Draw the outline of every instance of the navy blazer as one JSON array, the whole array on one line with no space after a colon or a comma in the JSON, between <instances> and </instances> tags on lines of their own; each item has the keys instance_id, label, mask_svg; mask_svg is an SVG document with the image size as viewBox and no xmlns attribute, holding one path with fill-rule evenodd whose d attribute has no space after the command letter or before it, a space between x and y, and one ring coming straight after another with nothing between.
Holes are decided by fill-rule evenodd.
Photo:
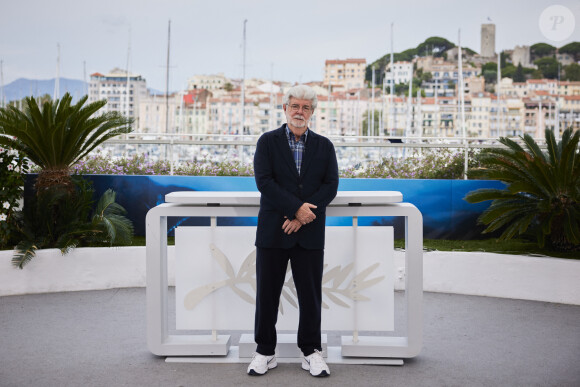
<instances>
[{"instance_id":1,"label":"navy blazer","mask_svg":"<svg viewBox=\"0 0 580 387\"><path fill-rule=\"evenodd\" d=\"M254 168L256 184L261 196L255 246L265 248L291 248L297 244L306 249L324 249L326 207L336 196L338 185L338 169L335 148L330 140L309 130L303 156L300 175L298 173L294 158L289 146L286 131L286 123L279 128L265 133L258 139L254 160ZM318 207L312 210L317 217L314 221L301 227L298 231L288 235L281 229L286 218L293 220L296 212L305 201Z\"/></svg>"}]
</instances>

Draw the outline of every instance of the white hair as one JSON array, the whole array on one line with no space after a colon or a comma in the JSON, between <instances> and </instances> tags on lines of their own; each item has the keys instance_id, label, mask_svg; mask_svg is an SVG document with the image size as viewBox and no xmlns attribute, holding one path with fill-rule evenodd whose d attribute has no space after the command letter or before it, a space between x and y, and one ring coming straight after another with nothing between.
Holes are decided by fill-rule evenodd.
<instances>
[{"instance_id":1,"label":"white hair","mask_svg":"<svg viewBox=\"0 0 580 387\"><path fill-rule=\"evenodd\" d=\"M310 100L312 104L313 111L317 105L317 99L315 91L310 87L306 85L296 85L287 90L283 98L283 104L287 106L289 103L291 96L292 98Z\"/></svg>"}]
</instances>

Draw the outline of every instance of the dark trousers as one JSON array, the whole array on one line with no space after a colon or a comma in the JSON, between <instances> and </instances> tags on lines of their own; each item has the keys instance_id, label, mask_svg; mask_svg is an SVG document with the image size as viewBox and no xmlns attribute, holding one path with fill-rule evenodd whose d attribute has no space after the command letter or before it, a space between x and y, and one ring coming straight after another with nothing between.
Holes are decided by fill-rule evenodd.
<instances>
[{"instance_id":1,"label":"dark trousers","mask_svg":"<svg viewBox=\"0 0 580 387\"><path fill-rule=\"evenodd\" d=\"M321 295L324 250L308 250L296 246L289 249L283 249L257 248L256 265L257 287L255 323L255 340L257 344L256 352L266 356L274 355L277 341L276 328L281 292L283 287L287 269L288 261L290 261L294 283L297 291L300 317L299 322L297 344L305 356L312 354L315 349L321 350Z\"/></svg>"}]
</instances>

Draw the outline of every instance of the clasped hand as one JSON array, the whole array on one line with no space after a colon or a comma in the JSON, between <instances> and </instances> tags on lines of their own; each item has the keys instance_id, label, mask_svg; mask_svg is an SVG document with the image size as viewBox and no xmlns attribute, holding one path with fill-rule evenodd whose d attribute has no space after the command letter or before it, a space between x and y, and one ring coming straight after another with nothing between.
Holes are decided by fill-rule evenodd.
<instances>
[{"instance_id":1,"label":"clasped hand","mask_svg":"<svg viewBox=\"0 0 580 387\"><path fill-rule=\"evenodd\" d=\"M286 219L282 227L286 234L290 234L299 230L302 226L311 222L316 219L316 215L312 211L312 209L316 209L318 206L308 203L304 203L298 210L295 214L295 218L292 220Z\"/></svg>"}]
</instances>

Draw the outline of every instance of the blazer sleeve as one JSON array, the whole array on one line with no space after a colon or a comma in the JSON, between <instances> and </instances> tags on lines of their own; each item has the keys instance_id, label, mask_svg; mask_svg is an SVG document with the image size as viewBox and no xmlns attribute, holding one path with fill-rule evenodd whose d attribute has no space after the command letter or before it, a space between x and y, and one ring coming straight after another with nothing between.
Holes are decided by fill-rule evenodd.
<instances>
[{"instance_id":1,"label":"blazer sleeve","mask_svg":"<svg viewBox=\"0 0 580 387\"><path fill-rule=\"evenodd\" d=\"M318 209L326 208L336 196L339 182L338 167L335 149L331 141L327 139L327 152L328 162L323 181L318 190L304 201L317 205Z\"/></svg>"},{"instance_id":2,"label":"blazer sleeve","mask_svg":"<svg viewBox=\"0 0 580 387\"><path fill-rule=\"evenodd\" d=\"M271 151L270 136L262 135L257 142L254 158L254 171L257 188L261 193L262 197L264 198L289 219L294 219L295 214L303 203L299 198L291 193L275 181L273 174L273 159L277 159L279 156L270 154Z\"/></svg>"}]
</instances>

